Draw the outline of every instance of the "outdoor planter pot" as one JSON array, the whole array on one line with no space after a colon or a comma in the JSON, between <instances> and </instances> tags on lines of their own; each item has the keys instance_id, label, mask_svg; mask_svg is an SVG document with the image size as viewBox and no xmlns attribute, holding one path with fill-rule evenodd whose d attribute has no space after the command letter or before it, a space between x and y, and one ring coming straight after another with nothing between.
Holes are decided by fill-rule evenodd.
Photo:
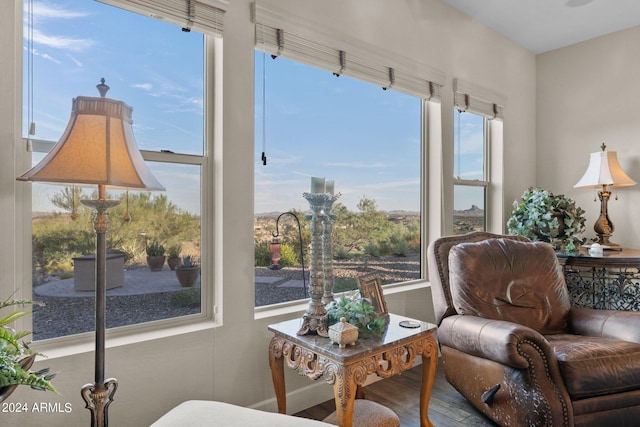
<instances>
[{"instance_id":1,"label":"outdoor planter pot","mask_svg":"<svg viewBox=\"0 0 640 427\"><path fill-rule=\"evenodd\" d=\"M177 267L175 271L177 279L183 287L189 287L193 286L196 282L199 276L200 272L200 266L196 266L194 267Z\"/></svg>"},{"instance_id":2,"label":"outdoor planter pot","mask_svg":"<svg viewBox=\"0 0 640 427\"><path fill-rule=\"evenodd\" d=\"M169 266L171 270L175 270L182 262L181 258L177 257L173 257L175 258L169 258L167 259L167 263Z\"/></svg>"},{"instance_id":3,"label":"outdoor planter pot","mask_svg":"<svg viewBox=\"0 0 640 427\"><path fill-rule=\"evenodd\" d=\"M161 271L165 262L166 258L165 256L147 256L146 260L149 267L151 271Z\"/></svg>"}]
</instances>

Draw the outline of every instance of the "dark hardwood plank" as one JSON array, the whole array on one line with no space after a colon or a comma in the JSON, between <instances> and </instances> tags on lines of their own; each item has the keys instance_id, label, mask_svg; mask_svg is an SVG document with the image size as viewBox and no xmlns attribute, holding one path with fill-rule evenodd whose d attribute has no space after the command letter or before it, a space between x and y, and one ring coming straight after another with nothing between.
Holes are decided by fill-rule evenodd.
<instances>
[{"instance_id":1,"label":"dark hardwood plank","mask_svg":"<svg viewBox=\"0 0 640 427\"><path fill-rule=\"evenodd\" d=\"M399 375L369 385L364 388L366 398L377 402L393 410L399 417L401 421L401 427L419 427L419 396L422 366L418 366ZM492 427L497 426L467 402L446 380L440 363L439 363L429 406L429 418L438 427L483 427L487 426ZM332 399L307 409L293 415L307 418L322 420L335 410L335 403Z\"/></svg>"}]
</instances>

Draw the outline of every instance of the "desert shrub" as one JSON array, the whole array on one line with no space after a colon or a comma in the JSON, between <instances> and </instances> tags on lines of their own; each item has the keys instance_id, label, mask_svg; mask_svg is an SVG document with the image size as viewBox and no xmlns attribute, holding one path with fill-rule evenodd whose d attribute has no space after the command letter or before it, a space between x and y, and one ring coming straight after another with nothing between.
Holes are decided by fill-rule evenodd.
<instances>
[{"instance_id":1,"label":"desert shrub","mask_svg":"<svg viewBox=\"0 0 640 427\"><path fill-rule=\"evenodd\" d=\"M189 307L200 306L201 302L201 296L200 289L192 288L184 290L175 292L171 295L170 300L171 304L177 307Z\"/></svg>"},{"instance_id":2,"label":"desert shrub","mask_svg":"<svg viewBox=\"0 0 640 427\"><path fill-rule=\"evenodd\" d=\"M281 258L279 264L283 266L295 266L300 264L299 257L300 259L299 253L299 249L293 248L290 244L286 243L281 243Z\"/></svg>"},{"instance_id":3,"label":"desert shrub","mask_svg":"<svg viewBox=\"0 0 640 427\"><path fill-rule=\"evenodd\" d=\"M364 250L365 254L366 254L373 257L379 257L380 255L380 249L378 245L374 243L370 243L365 246Z\"/></svg>"},{"instance_id":4,"label":"desert shrub","mask_svg":"<svg viewBox=\"0 0 640 427\"><path fill-rule=\"evenodd\" d=\"M270 241L261 241L255 240L254 246L255 266L267 267L271 265L271 256L269 250ZM281 243L281 258L278 265L285 266L295 266L300 264L299 248L295 249L290 243Z\"/></svg>"},{"instance_id":5,"label":"desert shrub","mask_svg":"<svg viewBox=\"0 0 640 427\"><path fill-rule=\"evenodd\" d=\"M346 259L350 258L348 252L344 246L337 245L339 246L335 246L332 248L333 252L333 258L336 259Z\"/></svg>"},{"instance_id":6,"label":"desert shrub","mask_svg":"<svg viewBox=\"0 0 640 427\"><path fill-rule=\"evenodd\" d=\"M255 266L260 267L265 267L271 265L271 262L269 250L269 241L262 241L254 240L254 252Z\"/></svg>"},{"instance_id":7,"label":"desert shrub","mask_svg":"<svg viewBox=\"0 0 640 427\"><path fill-rule=\"evenodd\" d=\"M410 247L407 241L403 240L396 243L393 253L396 256L407 256L410 252Z\"/></svg>"},{"instance_id":8,"label":"desert shrub","mask_svg":"<svg viewBox=\"0 0 640 427\"><path fill-rule=\"evenodd\" d=\"M377 245L379 249L379 256L387 256L392 255L395 244L389 239L379 239Z\"/></svg>"}]
</instances>

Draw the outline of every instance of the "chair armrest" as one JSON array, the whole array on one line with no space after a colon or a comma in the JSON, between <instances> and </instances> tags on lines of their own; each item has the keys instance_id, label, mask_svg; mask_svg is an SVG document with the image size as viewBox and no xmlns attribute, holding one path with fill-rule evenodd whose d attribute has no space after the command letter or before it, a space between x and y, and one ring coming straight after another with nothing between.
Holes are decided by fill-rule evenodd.
<instances>
[{"instance_id":1,"label":"chair armrest","mask_svg":"<svg viewBox=\"0 0 640 427\"><path fill-rule=\"evenodd\" d=\"M600 310L585 308L574 308L570 311L569 324L572 333L579 335L603 337L617 339L632 342L640 343L640 312L636 312L612 310Z\"/></svg>"},{"instance_id":2,"label":"chair armrest","mask_svg":"<svg viewBox=\"0 0 640 427\"><path fill-rule=\"evenodd\" d=\"M438 338L441 345L447 346L463 352L487 359L515 368L524 369L529 367L531 358L538 358L542 355L549 360L556 360L548 342L541 334L526 326L506 321L488 319L466 315L454 315L444 318L438 330Z\"/></svg>"}]
</instances>

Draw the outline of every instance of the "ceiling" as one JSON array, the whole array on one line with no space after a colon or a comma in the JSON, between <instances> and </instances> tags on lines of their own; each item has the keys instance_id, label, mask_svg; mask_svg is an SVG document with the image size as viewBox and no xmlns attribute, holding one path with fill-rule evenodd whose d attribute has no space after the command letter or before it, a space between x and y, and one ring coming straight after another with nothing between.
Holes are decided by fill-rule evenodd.
<instances>
[{"instance_id":1,"label":"ceiling","mask_svg":"<svg viewBox=\"0 0 640 427\"><path fill-rule=\"evenodd\" d=\"M541 53L635 26L640 25L640 0L442 0L477 21L487 26L535 54Z\"/></svg>"}]
</instances>

